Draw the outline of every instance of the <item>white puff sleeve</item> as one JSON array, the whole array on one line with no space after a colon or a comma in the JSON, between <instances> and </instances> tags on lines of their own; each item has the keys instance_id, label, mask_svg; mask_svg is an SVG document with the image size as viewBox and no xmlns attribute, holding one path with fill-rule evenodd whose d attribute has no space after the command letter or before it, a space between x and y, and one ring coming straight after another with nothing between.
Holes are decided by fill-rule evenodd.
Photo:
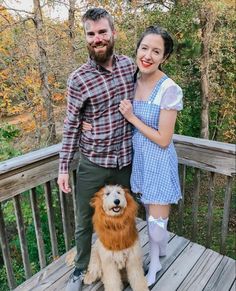
<instances>
[{"instance_id":1,"label":"white puff sleeve","mask_svg":"<svg viewBox=\"0 0 236 291\"><path fill-rule=\"evenodd\" d=\"M165 89L164 93L163 91L163 95L161 99L160 107L161 109L170 110L175 110L179 111L183 109L183 94L182 89L176 84L174 84Z\"/></svg>"}]
</instances>

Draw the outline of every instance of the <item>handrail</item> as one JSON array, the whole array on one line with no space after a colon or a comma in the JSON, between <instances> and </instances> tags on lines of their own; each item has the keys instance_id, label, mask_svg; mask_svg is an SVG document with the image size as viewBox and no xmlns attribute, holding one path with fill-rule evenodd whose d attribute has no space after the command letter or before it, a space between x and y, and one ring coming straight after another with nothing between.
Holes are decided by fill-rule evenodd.
<instances>
[{"instance_id":1,"label":"handrail","mask_svg":"<svg viewBox=\"0 0 236 291\"><path fill-rule=\"evenodd\" d=\"M231 144L222 142L215 141L186 136L174 134L173 140L177 149L177 150L185 146L186 146L197 152L206 150L210 150L214 153L223 153L221 154L230 157L235 156L236 152L236 148L235 144ZM46 159L54 156L58 154L61 148L61 143L54 145L31 152L18 157L13 158L2 162L0 162L0 175L13 170L18 169L38 161ZM236 171L235 167L224 165L227 167L229 175L235 175ZM179 150L180 154L178 159L184 159L189 160L185 156L183 152Z\"/></svg>"},{"instance_id":2,"label":"handrail","mask_svg":"<svg viewBox=\"0 0 236 291\"><path fill-rule=\"evenodd\" d=\"M44 248L43 235L40 223L40 218L37 200L36 186L44 185L45 203L47 212L53 259L58 256L58 250L53 207L53 198L51 186L51 182L57 178L59 162L59 152L61 148L61 144L57 144L52 146L31 152L21 156L0 163L0 240L4 262L7 272L8 283L10 288L14 288L16 284L14 277L11 261L10 251L4 219L4 215L1 204L7 200L12 199L14 204L18 233L20 241L22 257L26 279L32 275L29 259L27 241L24 226L24 220L21 208L21 194L25 191L29 191L29 196L32 210L39 255L40 267L44 269L46 262ZM179 217L178 221L179 231L178 235L182 233L185 202L186 196L186 172L189 167L194 168L193 189L191 194L192 198L192 240L196 240L198 227L197 223L200 194L201 171L211 172L209 176L207 227L207 233L206 246L210 248L212 235L215 175L219 174L227 176L225 190L224 207L220 243L220 249L221 253L225 253L226 239L228 232L228 228L233 176L236 174L235 163L236 149L234 144L230 144L179 135L174 135L173 141L176 147L179 162L180 176L183 198L179 204ZM75 191L76 177L75 172L80 156L76 154L71 166L71 176L72 194L73 201L69 201L67 196L63 193L59 191L59 197L64 237L66 250L69 250L72 237L71 224L71 211L75 206Z\"/></svg>"}]
</instances>

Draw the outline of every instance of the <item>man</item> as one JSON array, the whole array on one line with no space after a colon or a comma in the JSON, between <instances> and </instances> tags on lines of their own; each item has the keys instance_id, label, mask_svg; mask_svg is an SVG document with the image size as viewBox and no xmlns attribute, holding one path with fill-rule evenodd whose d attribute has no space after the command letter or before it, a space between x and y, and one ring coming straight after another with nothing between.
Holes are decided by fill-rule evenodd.
<instances>
[{"instance_id":1,"label":"man","mask_svg":"<svg viewBox=\"0 0 236 291\"><path fill-rule=\"evenodd\" d=\"M134 63L127 57L113 54L113 50L116 33L111 15L106 10L99 8L88 9L82 18L89 57L88 62L72 73L68 81L68 98L67 117L64 126L62 149L60 153L60 168L58 182L60 189L67 194L71 191L69 184L69 166L75 152L79 149L81 157L77 172L76 199L76 212L77 219L75 235L77 251L75 259L75 269L68 282L66 290L82 290L82 279L89 262L91 249L92 225L92 209L89 204L92 197L104 184L118 184L129 187L131 168L131 126L123 117L119 111L119 104L122 99L133 99L133 83ZM92 127L92 131L81 131L81 126L83 121L90 123Z\"/></svg>"}]
</instances>

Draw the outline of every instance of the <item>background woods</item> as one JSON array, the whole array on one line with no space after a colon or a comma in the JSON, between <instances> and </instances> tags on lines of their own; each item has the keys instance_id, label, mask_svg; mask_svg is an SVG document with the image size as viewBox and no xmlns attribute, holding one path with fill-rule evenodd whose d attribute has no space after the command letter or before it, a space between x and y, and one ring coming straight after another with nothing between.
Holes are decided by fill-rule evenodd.
<instances>
[{"instance_id":1,"label":"background woods","mask_svg":"<svg viewBox=\"0 0 236 291\"><path fill-rule=\"evenodd\" d=\"M26 141L20 146L14 145L22 152L52 144L60 141L66 101L65 92L67 78L70 72L88 59L83 37L83 33L80 21L81 14L89 7L96 6L103 6L114 15L118 32L116 52L134 57L137 38L147 25L158 24L168 29L172 34L175 40L176 46L175 54L164 69L184 90L184 109L179 117L176 132L181 134L212 139L220 141L233 142L235 138L234 127L234 79L233 70L234 66L233 31L233 26L235 19L233 12L233 1L104 1L77 1L73 0L63 1L43 1L33 0L31 12L17 11L10 2L1 1L0 14L1 35L0 50L0 72L1 84L0 101L1 117L3 122L17 120L22 138ZM64 12L63 18L50 18L48 12L56 8ZM27 113L27 122L24 122L25 113Z\"/></svg>"},{"instance_id":2,"label":"background woods","mask_svg":"<svg viewBox=\"0 0 236 291\"><path fill-rule=\"evenodd\" d=\"M184 110L179 114L175 132L182 135L204 138L231 143L236 142L235 125L235 79L234 70L235 66L234 31L235 24L234 1L226 0L165 0L150 1L142 0L109 1L103 0L43 0L21 1L29 3L30 7L26 12L23 5L17 9L13 4L17 2L12 0L0 0L0 161L60 142L66 107L66 84L69 74L87 60L87 51L80 19L86 9L95 6L102 6L114 15L118 36L115 52L134 57L137 39L147 26L157 24L166 28L173 36L175 43L175 53L162 69L184 89ZM72 209L70 198L59 192L55 180L45 186L41 185L20 194L22 213L29 250L30 269L25 273L29 276L37 272L45 264L55 259L71 247L63 239L63 226L60 221L63 211L63 203ZM185 211L181 219L186 222L181 232L184 236L191 237L193 215L195 223L199 225L199 243L203 243L207 235L204 228L207 220L207 210L208 196L215 188L214 205L214 225L212 232L213 249L218 250L219 246L217 239L223 214L226 176L218 175L209 177L209 173L181 165L185 183ZM14 212L18 197L13 201L9 200L0 203L0 209L4 215L8 238L17 284L21 283L27 277L24 273L20 251L20 244L16 228L16 216ZM45 251L44 262L39 263L35 230L33 225L32 202L36 197L43 236L42 241ZM58 248L55 253L51 252L49 228L47 215L48 207L45 203L45 198L51 190L52 194L51 208L54 213ZM235 210L236 200L233 196L230 209L229 234L227 241L227 254L235 258ZM0 249L0 290L8 290L5 270ZM178 216L178 209L173 207L171 222L171 231L175 232L179 223ZM198 206L199 197L199 209L192 210L191 202ZM58 17L51 17L56 10L60 12ZM45 171L55 162L51 159ZM198 180L197 188L194 183L196 176ZM235 191L235 186L230 183L230 187ZM46 154L49 149L42 149ZM72 230L71 225L65 227ZM52 187L49 192L47 187Z\"/></svg>"}]
</instances>

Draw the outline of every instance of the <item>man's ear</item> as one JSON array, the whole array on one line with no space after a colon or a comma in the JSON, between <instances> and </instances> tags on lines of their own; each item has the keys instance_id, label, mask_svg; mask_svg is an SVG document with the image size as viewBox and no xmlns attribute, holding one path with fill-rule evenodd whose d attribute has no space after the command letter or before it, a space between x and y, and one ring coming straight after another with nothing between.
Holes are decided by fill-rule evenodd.
<instances>
[{"instance_id":1,"label":"man's ear","mask_svg":"<svg viewBox=\"0 0 236 291\"><path fill-rule=\"evenodd\" d=\"M112 31L115 41L117 38L117 31L115 30Z\"/></svg>"}]
</instances>

